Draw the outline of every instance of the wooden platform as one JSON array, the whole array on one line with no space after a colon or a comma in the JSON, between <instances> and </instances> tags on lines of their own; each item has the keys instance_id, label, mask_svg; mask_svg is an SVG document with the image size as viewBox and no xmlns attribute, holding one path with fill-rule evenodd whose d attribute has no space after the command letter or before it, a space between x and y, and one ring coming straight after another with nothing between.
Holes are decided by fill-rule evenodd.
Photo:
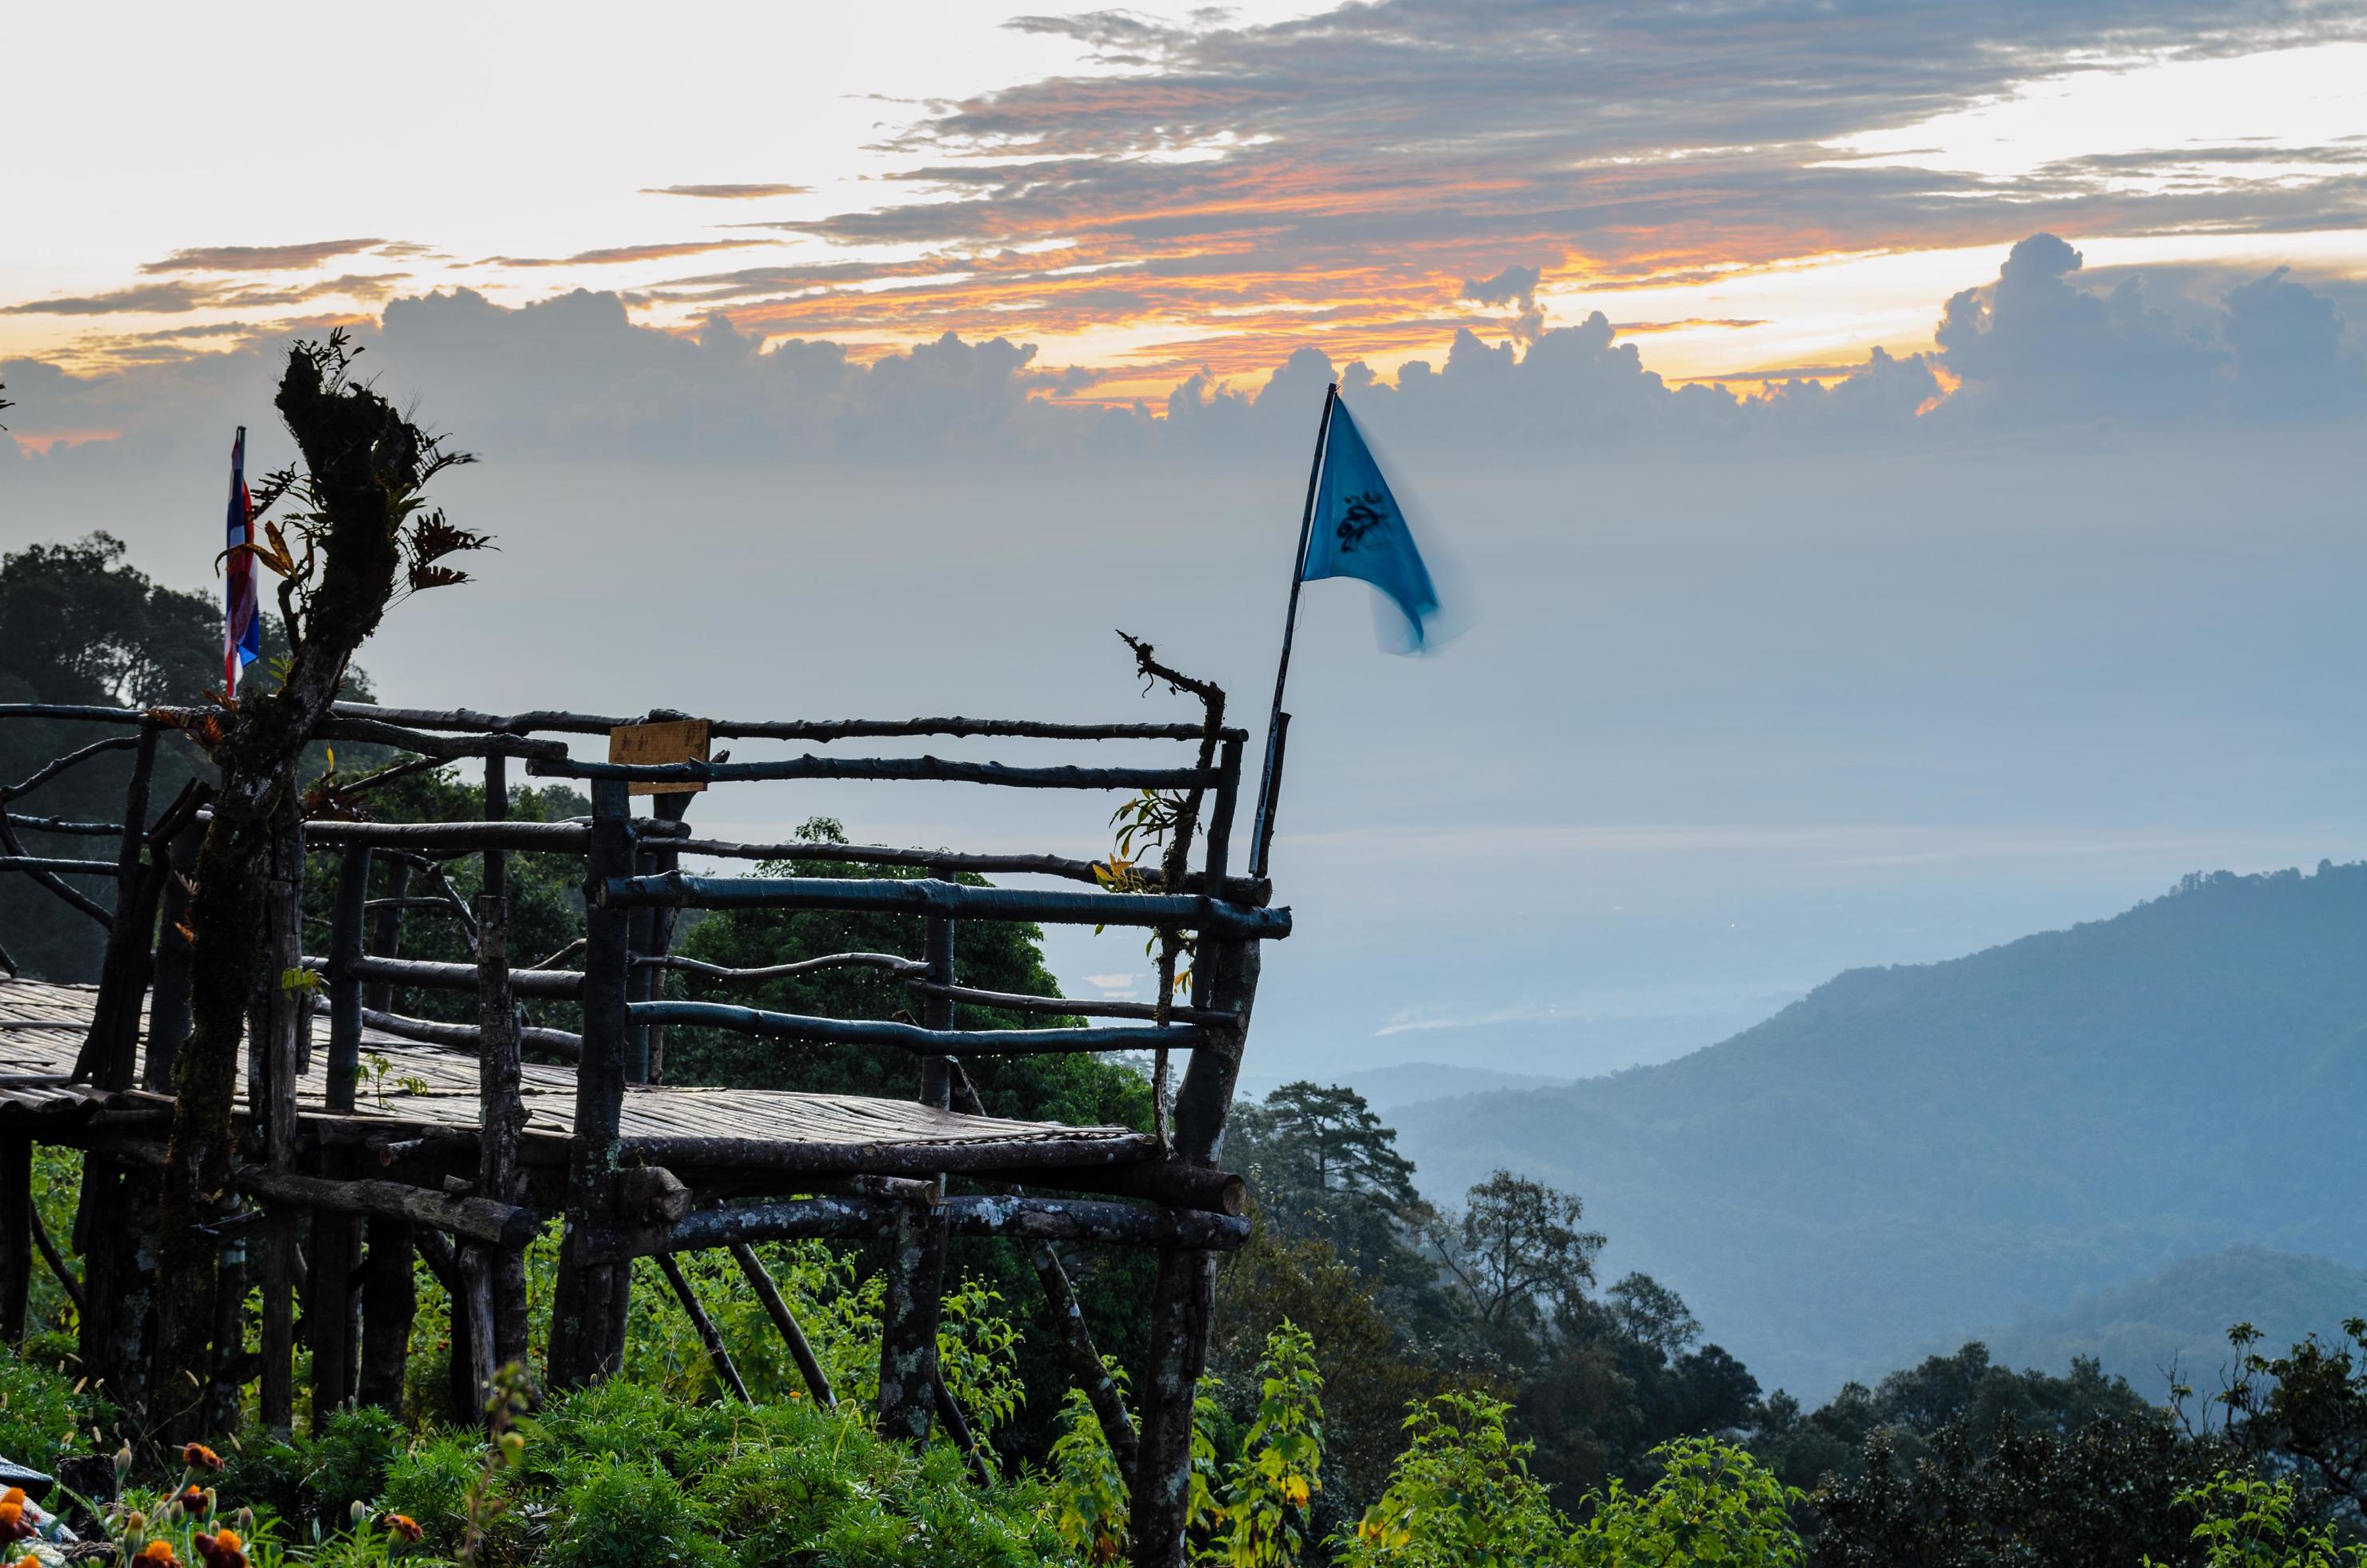
<instances>
[{"instance_id":1,"label":"wooden platform","mask_svg":"<svg viewBox=\"0 0 2367 1568\"><path fill-rule=\"evenodd\" d=\"M960 1114L899 1100L721 1087L635 1086L625 1091L619 1134L626 1140L730 1140L741 1163L777 1170L901 1173L980 1168L981 1153L996 1150L996 1164L1083 1167L1132 1164L1158 1156L1153 1138L1119 1127L1074 1127ZM0 1108L69 1115L74 1105L121 1107L166 1103L167 1097L138 1091L111 1096L67 1081L91 1022L96 987L0 980ZM366 1070L352 1113L334 1114L341 1128L392 1140L477 1132L480 1112L476 1057L366 1028L363 1039ZM572 1128L576 1088L574 1068L528 1063L523 1070L527 1157L562 1160ZM317 1026L311 1068L298 1091L299 1124L326 1122L325 1025ZM382 1075L368 1069L373 1054L389 1063ZM1014 1143L1025 1147L1022 1161L1007 1159Z\"/></svg>"}]
</instances>

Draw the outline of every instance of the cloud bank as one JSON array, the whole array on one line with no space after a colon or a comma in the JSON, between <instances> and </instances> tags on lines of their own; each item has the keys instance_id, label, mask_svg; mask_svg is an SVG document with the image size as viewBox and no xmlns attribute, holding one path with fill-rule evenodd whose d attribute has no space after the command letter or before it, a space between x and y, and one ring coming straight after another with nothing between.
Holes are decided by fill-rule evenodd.
<instances>
[{"instance_id":1,"label":"cloud bank","mask_svg":"<svg viewBox=\"0 0 2367 1568\"><path fill-rule=\"evenodd\" d=\"M426 415L488 456L682 461L959 453L968 460L1213 455L1301 441L1331 379L1383 434L1442 450L1557 455L1839 446L1892 449L2036 434L2059 440L2099 431L2355 417L2367 408L2367 366L2339 304L2274 269L2205 300L2180 300L2182 322L2149 301L2139 275L2090 285L2074 247L2044 233L2013 244L1994 281L1957 292L1939 306L1935 353L1903 357L1878 350L1842 376L1778 381L1752 392L1666 382L1599 311L1574 325L1542 329L1530 308L1535 269L1517 262L1464 286L1470 294L1522 312L1496 341L1460 328L1442 363L1413 359L1388 380L1308 344L1262 376L1229 380L1205 369L1184 379L1161 404L1089 403L1092 372L1039 370L1028 344L956 335L867 358L834 341L793 339L765 348L719 312L694 337L634 324L617 294L579 291L514 309L463 290L392 300L365 342L391 388L424 394ZM121 437L86 446L72 461L195 439L210 446L229 424L265 420L275 358L256 348L90 376L29 359L2 365L22 444L43 446L46 431Z\"/></svg>"}]
</instances>

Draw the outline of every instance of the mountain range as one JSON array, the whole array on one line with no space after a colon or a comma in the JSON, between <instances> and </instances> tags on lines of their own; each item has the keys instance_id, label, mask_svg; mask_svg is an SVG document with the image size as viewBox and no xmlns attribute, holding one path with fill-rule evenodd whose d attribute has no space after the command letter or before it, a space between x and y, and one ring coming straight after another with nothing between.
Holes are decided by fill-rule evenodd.
<instances>
[{"instance_id":1,"label":"mountain range","mask_svg":"<svg viewBox=\"0 0 2367 1568\"><path fill-rule=\"evenodd\" d=\"M1607 1233L1603 1278L1641 1268L1682 1293L1713 1339L1744 1359L1763 1382L1812 1399L1951 1340L2066 1312L2075 1301L2236 1246L2274 1249L2347 1266L2367 1261L2367 1142L2358 1132L2367 1092L2367 865L2321 863L2314 874L2198 875L2126 913L1940 963L1848 971L1752 1028L1678 1060L1557 1086L1534 1085L1400 1107L1392 1115L1424 1193L1446 1202L1501 1166L1582 1195L1588 1224Z\"/></svg>"}]
</instances>

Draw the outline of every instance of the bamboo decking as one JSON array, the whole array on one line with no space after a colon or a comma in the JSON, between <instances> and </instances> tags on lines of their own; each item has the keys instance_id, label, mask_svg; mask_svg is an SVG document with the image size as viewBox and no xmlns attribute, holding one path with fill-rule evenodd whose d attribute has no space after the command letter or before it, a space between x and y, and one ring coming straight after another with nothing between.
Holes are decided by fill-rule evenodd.
<instances>
[{"instance_id":1,"label":"bamboo decking","mask_svg":"<svg viewBox=\"0 0 2367 1568\"><path fill-rule=\"evenodd\" d=\"M1023 1163L1043 1166L1122 1165L1156 1158L1155 1141L1126 1128L1036 1123L946 1110L912 1101L725 1087L633 1085L625 1092L618 1132L629 1146L640 1140L723 1140L761 1165L821 1173L879 1169L961 1170L991 1152L995 1164L1010 1164L1014 1145L1024 1147ZM351 1113L328 1108L325 1041L316 1045L296 1095L299 1128L329 1124L392 1140L478 1132L481 1098L476 1056L365 1028L361 1041L368 1069L357 1087ZM98 988L17 979L0 981L0 1106L36 1113L166 1105L169 1097L136 1089L113 1096L67 1081L91 1023ZM523 1067L524 1145L529 1160L561 1161L572 1133L577 1076L573 1067L527 1063ZM241 1116L247 1102L242 1064ZM382 1074L368 1060L372 1055L388 1063Z\"/></svg>"}]
</instances>

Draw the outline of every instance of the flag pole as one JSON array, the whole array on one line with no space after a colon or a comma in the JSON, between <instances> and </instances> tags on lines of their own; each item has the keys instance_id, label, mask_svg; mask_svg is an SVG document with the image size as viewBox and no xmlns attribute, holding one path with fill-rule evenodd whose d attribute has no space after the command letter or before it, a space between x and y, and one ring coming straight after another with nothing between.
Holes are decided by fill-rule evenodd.
<instances>
[{"instance_id":1,"label":"flag pole","mask_svg":"<svg viewBox=\"0 0 2367 1568\"><path fill-rule=\"evenodd\" d=\"M1282 707L1325 448L1339 389L1334 381L1328 388L1310 470L1297 551L1293 558L1291 582L1251 841L1251 877L1263 878L1266 873L1288 716Z\"/></svg>"}]
</instances>

